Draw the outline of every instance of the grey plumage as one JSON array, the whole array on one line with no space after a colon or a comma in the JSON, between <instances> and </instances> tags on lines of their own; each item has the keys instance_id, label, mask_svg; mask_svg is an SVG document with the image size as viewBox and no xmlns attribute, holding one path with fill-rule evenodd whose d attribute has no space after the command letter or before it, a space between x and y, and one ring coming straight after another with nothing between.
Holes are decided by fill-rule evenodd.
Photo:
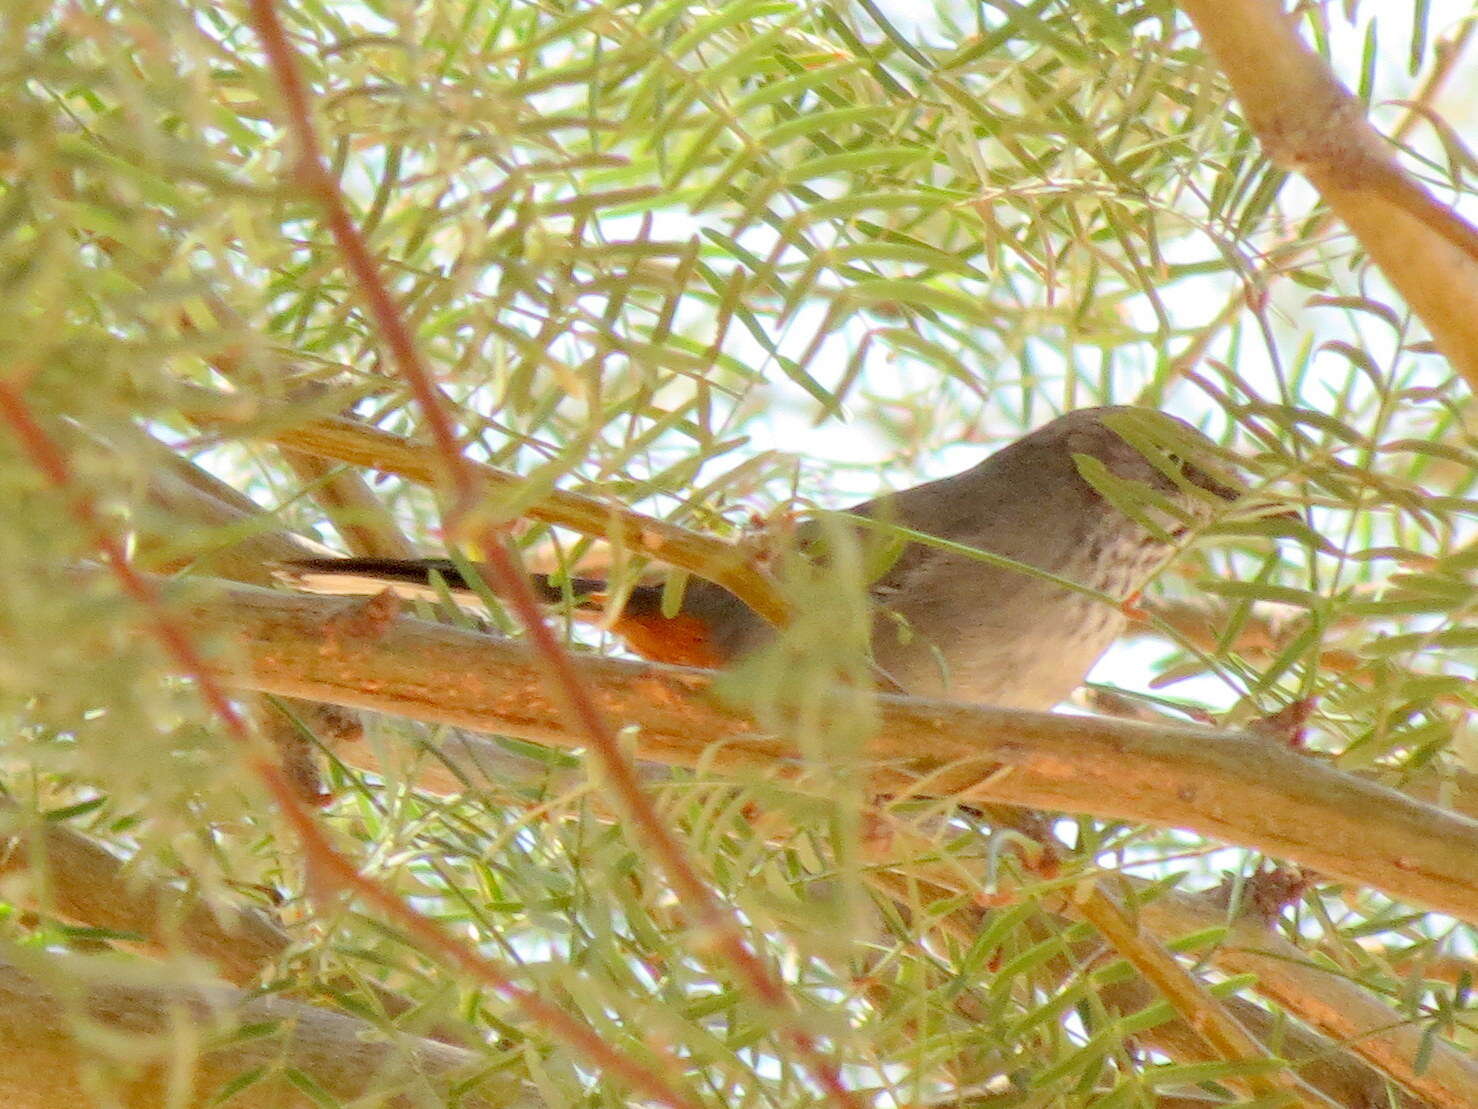
<instances>
[{"instance_id":1,"label":"grey plumage","mask_svg":"<svg viewBox=\"0 0 1478 1109\"><path fill-rule=\"evenodd\" d=\"M878 531L897 526L1012 560L1121 601L1133 595L1172 554L1187 524L1207 516L1217 499L1235 499L1240 491L1217 482L1188 457L1210 455L1212 445L1187 424L1151 410L1117 407L1078 410L1061 416L961 473L868 501L848 511L878 522ZM1122 607L1021 571L918 542L909 542L869 588L877 609L870 642L878 669L906 693L1044 710L1066 697L1124 628ZM291 582L323 592L367 592L395 583L423 589L432 568L456 591L465 585L446 560L354 560L291 563L282 572ZM758 647L776 633L722 587L695 578L686 588L681 609L710 627L718 656L731 659ZM660 608L660 588L637 587L627 605L652 615ZM1099 471L1100 482L1123 487L1120 509L1085 477L1081 467ZM558 600L564 590L539 577L535 582L549 600ZM572 591L578 598L601 584L580 580ZM812 525L798 536L802 545L820 532ZM1148 446L1143 454L1125 435Z\"/></svg>"},{"instance_id":2,"label":"grey plumage","mask_svg":"<svg viewBox=\"0 0 1478 1109\"><path fill-rule=\"evenodd\" d=\"M1098 460L1116 478L1136 483L1169 501L1185 519L1146 507L1173 541L1189 521L1205 517L1216 499L1232 500L1240 493L1167 451L1159 467L1114 429L1143 423L1150 437L1185 450L1210 451L1211 444L1189 425L1160 413L1126 406L1074 410L1002 449L967 471L856 505L849 513L885 521L1037 568L1122 601L1135 594L1176 549L1115 507L1081 475L1075 454ZM883 611L873 620L872 651L879 670L905 692L1010 707L1046 709L1067 697L1125 627L1123 609L1022 572L914 541L872 586L872 595ZM724 631L726 653L741 654L767 639L774 632L720 587L697 580L689 585L683 608L707 618Z\"/></svg>"}]
</instances>

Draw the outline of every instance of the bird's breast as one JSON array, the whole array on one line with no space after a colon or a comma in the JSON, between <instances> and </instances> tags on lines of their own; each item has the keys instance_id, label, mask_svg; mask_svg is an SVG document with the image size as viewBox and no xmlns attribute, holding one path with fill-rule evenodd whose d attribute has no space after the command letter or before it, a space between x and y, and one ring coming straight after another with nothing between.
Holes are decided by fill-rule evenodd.
<instances>
[{"instance_id":1,"label":"bird's breast","mask_svg":"<svg viewBox=\"0 0 1478 1109\"><path fill-rule=\"evenodd\" d=\"M878 620L872 648L881 670L910 694L1045 711L1067 698L1121 633L1127 621L1120 603L1134 594L1166 559L1171 549L1137 528L1115 527L1078 544L1076 554L1050 569L1056 576L1082 584L1101 596L1094 596L1024 573L968 562L893 601L894 618ZM900 622L909 630L900 636Z\"/></svg>"}]
</instances>

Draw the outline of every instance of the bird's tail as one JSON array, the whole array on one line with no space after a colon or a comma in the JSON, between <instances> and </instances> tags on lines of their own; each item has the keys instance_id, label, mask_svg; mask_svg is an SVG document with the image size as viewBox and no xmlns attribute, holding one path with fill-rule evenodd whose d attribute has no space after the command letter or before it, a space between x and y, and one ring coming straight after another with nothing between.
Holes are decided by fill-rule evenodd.
<instances>
[{"instance_id":1,"label":"bird's tail","mask_svg":"<svg viewBox=\"0 0 1478 1109\"><path fill-rule=\"evenodd\" d=\"M571 603L570 613L578 619L602 621L636 653L652 661L692 667L715 668L727 663L729 657L713 637L711 625L701 617L685 611L664 615L662 585L638 584L627 596L619 612L607 612L606 581L579 577L555 579L552 575L535 573L528 575L541 601L548 604ZM345 595L375 595L387 589L403 596L438 601L448 597L466 607L484 608L481 597L451 560L435 558L417 559L349 557L301 559L274 564L274 575L288 584L315 593Z\"/></svg>"},{"instance_id":2,"label":"bird's tail","mask_svg":"<svg viewBox=\"0 0 1478 1109\"><path fill-rule=\"evenodd\" d=\"M410 598L437 601L448 597L466 607L483 608L482 597L452 560L443 558L395 558L351 557L343 558L312 558L275 563L273 574L287 584L312 593L339 595L374 595L386 589ZM605 602L607 585L603 580L579 577L561 578L535 572L528 575L540 600L550 605L571 602L577 611L600 612ZM649 604L660 605L660 588L638 585L625 604L642 609Z\"/></svg>"}]
</instances>

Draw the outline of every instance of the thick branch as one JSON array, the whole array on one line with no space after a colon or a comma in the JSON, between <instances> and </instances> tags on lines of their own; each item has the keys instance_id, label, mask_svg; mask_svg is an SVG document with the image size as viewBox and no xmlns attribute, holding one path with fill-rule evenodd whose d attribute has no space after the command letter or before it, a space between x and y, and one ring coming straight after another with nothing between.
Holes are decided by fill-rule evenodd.
<instances>
[{"instance_id":1,"label":"thick branch","mask_svg":"<svg viewBox=\"0 0 1478 1109\"><path fill-rule=\"evenodd\" d=\"M1206 354L1214 337L1239 317L1248 305L1247 290L1238 288L1216 315L1192 337L1179 353L1168 359L1154 381L1141 394L1138 403L1159 407L1168 385L1177 378L1189 375ZM1470 21L1461 25L1451 37L1437 44L1434 51L1435 63L1390 136L1393 142L1402 143L1431 110L1439 94L1455 70L1473 34L1474 24ZM1326 235L1336 220L1327 212L1314 220L1303 233L1264 255L1248 286L1263 289L1294 268L1297 262L1311 253L1314 244Z\"/></svg>"},{"instance_id":2,"label":"thick branch","mask_svg":"<svg viewBox=\"0 0 1478 1109\"><path fill-rule=\"evenodd\" d=\"M1279 0L1179 0L1230 81L1250 125L1274 162L1302 173L1357 238L1430 331L1437 346L1474 389L1478 389L1478 232L1434 198L1399 165L1389 144L1370 126L1360 102L1337 80L1325 62L1304 44Z\"/></svg>"},{"instance_id":3,"label":"thick branch","mask_svg":"<svg viewBox=\"0 0 1478 1109\"><path fill-rule=\"evenodd\" d=\"M260 1067L266 1074L233 1094L229 1105L243 1109L277 1109L315 1104L287 1075L295 1071L306 1075L340 1105L365 1097L388 1108L447 1103L456 1094L456 1105L531 1109L543 1103L515 1081L494 1075L482 1078L472 1092L457 1093L459 1085L487 1063L476 1054L445 1044L405 1037L389 1043L381 1031L351 1017L272 997L256 997L228 988L168 989L110 982L111 975L123 976L117 964L75 958L47 958L44 974L33 977L16 966L0 962L0 1104L31 1109L66 1109L95 1104L97 1074L91 1069L114 1055L118 1080L103 1085L122 1109L214 1105L229 1083ZM258 1026L256 1033L233 1038L223 1034L246 1026ZM70 984L59 996L52 992L59 980ZM159 1040L176 1046L161 1052ZM147 1050L138 1041L156 1040ZM264 1025L278 1029L264 1036Z\"/></svg>"},{"instance_id":4,"label":"thick branch","mask_svg":"<svg viewBox=\"0 0 1478 1109\"><path fill-rule=\"evenodd\" d=\"M253 983L290 945L287 936L260 911L235 907L223 914L189 895L139 873L128 874L125 862L94 841L64 826L38 820L29 827L0 838L0 876L30 870L38 873L35 884L46 891L36 904L65 918L96 928L137 936L142 944L163 949L182 947L206 959L225 979L241 985ZM2 809L12 817L20 812L7 804Z\"/></svg>"},{"instance_id":5,"label":"thick branch","mask_svg":"<svg viewBox=\"0 0 1478 1109\"><path fill-rule=\"evenodd\" d=\"M1472 883L1472 859L1478 856L1478 823L1335 770L1268 741L1242 734L988 708L880 695L881 728L866 750L878 792L959 797L1180 827L1301 863L1328 875L1378 888L1401 899L1478 923L1478 891ZM352 635L354 602L274 593L237 585L186 606L184 616L197 632L231 632L245 659L228 677L239 687L304 697L569 747L576 745L527 648L513 642L405 618L394 620L371 642ZM791 744L756 732L743 714L718 704L708 673L589 657L581 665L601 708L615 722L638 725L637 756L654 762L798 778L805 769Z\"/></svg>"},{"instance_id":6,"label":"thick branch","mask_svg":"<svg viewBox=\"0 0 1478 1109\"><path fill-rule=\"evenodd\" d=\"M335 554L330 548L285 531L259 507L161 443L154 455L148 486L147 511L138 516L134 539L137 559L144 568L160 572L173 572L188 568L258 585L272 582L272 562Z\"/></svg>"},{"instance_id":7,"label":"thick branch","mask_svg":"<svg viewBox=\"0 0 1478 1109\"><path fill-rule=\"evenodd\" d=\"M157 463L149 481L149 512L140 513L142 524L135 532L137 556L142 567L158 570L176 570L191 567L249 583L270 582L272 562L310 556L321 547L279 529L255 504L165 446L157 443ZM251 706L260 730L279 751L282 767L303 799L315 802L324 791L307 736L299 727L326 741L333 738L355 738L363 734L357 718L339 708L316 702L290 700L284 707L293 719L264 697ZM182 529L178 524L181 518L193 521L196 526Z\"/></svg>"},{"instance_id":8,"label":"thick branch","mask_svg":"<svg viewBox=\"0 0 1478 1109\"><path fill-rule=\"evenodd\" d=\"M9 897L79 924L137 938L138 946L152 951L186 950L204 959L222 979L241 986L256 985L290 948L290 936L270 917L256 908L210 903L120 859L101 844L65 826L37 820L0 838L0 877L29 872L29 881L19 887L8 887ZM372 982L329 981L329 993L350 994L367 988L386 1015L396 1018L414 1009L413 1002ZM449 1042L465 1042L467 1031L446 1023L429 1029L434 1038ZM5 803L0 810L18 816L20 811Z\"/></svg>"}]
</instances>

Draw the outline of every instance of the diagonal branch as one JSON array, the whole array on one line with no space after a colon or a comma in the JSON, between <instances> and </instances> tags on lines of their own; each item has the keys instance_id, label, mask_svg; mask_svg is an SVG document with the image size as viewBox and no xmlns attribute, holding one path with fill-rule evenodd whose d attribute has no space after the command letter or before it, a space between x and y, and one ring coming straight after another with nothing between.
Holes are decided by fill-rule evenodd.
<instances>
[{"instance_id":1,"label":"diagonal branch","mask_svg":"<svg viewBox=\"0 0 1478 1109\"><path fill-rule=\"evenodd\" d=\"M19 386L0 378L0 416L35 469L65 499L67 509L105 563L122 592L145 614L150 630L180 673L192 678L204 702L241 755L242 762L273 801L285 822L291 827L317 876L328 886L359 897L397 923L422 947L474 977L613 1075L675 1109L695 1104L663 1075L615 1050L594 1030L542 996L519 985L505 966L461 941L452 932L359 871L358 867L333 845L277 762L267 756L261 742L208 666L190 631L167 609L157 581L137 569L89 492L76 481L71 463L56 440L36 418Z\"/></svg>"},{"instance_id":2,"label":"diagonal branch","mask_svg":"<svg viewBox=\"0 0 1478 1109\"><path fill-rule=\"evenodd\" d=\"M754 566L741 549L729 543L597 498L554 488L532 504L518 506L517 514L610 541L722 585L773 624L785 623L790 609L772 580ZM256 428L274 443L308 454L370 468L433 488L439 479L439 463L433 447L346 417L322 418L283 426L270 422L258 425L261 414L249 412L226 397L200 388L182 389L179 396L192 421L211 426ZM480 500L503 495L511 499L527 494L528 478L481 462L463 461L476 481Z\"/></svg>"},{"instance_id":3,"label":"diagonal branch","mask_svg":"<svg viewBox=\"0 0 1478 1109\"><path fill-rule=\"evenodd\" d=\"M1146 925L1165 935L1204 934L1209 927L1225 926L1209 957L1227 974L1252 973L1258 976L1257 990L1424 1099L1446 1109L1461 1109L1478 1103L1478 1061L1429 1034L1421 1024L1402 1019L1382 999L1338 971L1318 964L1305 952L1264 925L1255 915L1245 913L1232 920L1211 895L1169 892L1143 901L1137 909Z\"/></svg>"},{"instance_id":4,"label":"diagonal branch","mask_svg":"<svg viewBox=\"0 0 1478 1109\"><path fill-rule=\"evenodd\" d=\"M1139 403L1157 405L1171 382L1180 377L1189 375L1206 355L1214 338L1242 314L1249 302L1248 289L1239 288L1213 317L1196 332L1180 351L1168 358L1154 380L1141 394ZM1470 20L1435 48L1436 62L1392 133L1393 142L1402 142L1431 110L1431 106L1455 70L1473 35L1475 23ZM1281 245L1266 255L1248 283L1249 288L1261 289L1293 269L1300 259L1311 252L1313 244L1325 235L1336 221L1327 211L1313 220L1294 241Z\"/></svg>"},{"instance_id":5,"label":"diagonal branch","mask_svg":"<svg viewBox=\"0 0 1478 1109\"><path fill-rule=\"evenodd\" d=\"M253 986L290 950L291 938L273 919L255 907L210 903L130 864L94 840L65 826L44 820L0 836L0 877L30 871L31 878L14 897L28 897L39 908L85 926L137 937L137 944L158 952L182 948L208 961L212 969L225 980L239 986ZM362 985L336 978L328 984L328 993L353 994L358 988L368 989L385 1013L394 1018L413 1010L413 1001L369 981ZM452 1043L466 1038L450 1025L431 1028L432 1037ZM20 813L8 803L0 803L0 813Z\"/></svg>"},{"instance_id":6,"label":"diagonal branch","mask_svg":"<svg viewBox=\"0 0 1478 1109\"><path fill-rule=\"evenodd\" d=\"M1258 979L1253 989L1317 1032L1327 1058L1301 1061L1299 1069L1311 1084L1347 1104L1384 1104L1382 1074L1427 1104L1445 1109L1467 1109L1478 1102L1478 1060L1403 1015L1377 994L1283 938L1254 913L1231 914L1218 891L1187 893L1154 888L1151 883L1120 874L1113 881L1132 896L1137 923L1159 936L1200 938L1193 951L1225 975L1254 974ZM936 855L932 844L902 835L891 844L893 866L907 868L907 882L895 871L874 870L871 883L886 895L907 903L924 887L937 899L975 898L981 887L962 881L958 868L925 864L922 869L910 859ZM980 907L967 903L934 922L968 941L986 926ZM1146 989L1142 978L1110 987L1124 1002L1123 1013L1144 1006ZM1267 1011L1223 1002L1261 1036L1273 1031ZM1068 920L1082 918L1077 899L1070 891L1044 900L1044 907ZM1178 1057L1192 1057L1197 1045L1172 1028L1170 1040L1160 1046ZM1343 1050L1361 1059L1371 1070L1341 1058Z\"/></svg>"},{"instance_id":7,"label":"diagonal branch","mask_svg":"<svg viewBox=\"0 0 1478 1109\"><path fill-rule=\"evenodd\" d=\"M1167 1000L1194 1035L1219 1059L1231 1062L1270 1062L1273 1058L1266 1046L1222 1002L1213 997L1206 986L1184 969L1154 933L1137 917L1131 919L1119 902L1096 882L1075 898L1074 911L1089 923ZM1300 1080L1292 1070L1282 1066L1270 1072L1254 1070L1226 1081L1235 1088L1244 1089L1256 1097L1275 1100L1292 1094L1292 1103L1338 1107L1320 1092Z\"/></svg>"},{"instance_id":8,"label":"diagonal branch","mask_svg":"<svg viewBox=\"0 0 1478 1109\"><path fill-rule=\"evenodd\" d=\"M182 947L206 959L221 977L240 986L251 984L289 949L290 939L273 921L257 909L232 906L228 913L150 876L130 872L125 862L97 842L66 827L44 820L0 836L0 877L27 871L37 872L30 885L41 892L36 905L92 927L137 936L140 943L161 950ZM10 825L21 811L6 801L0 807Z\"/></svg>"},{"instance_id":9,"label":"diagonal branch","mask_svg":"<svg viewBox=\"0 0 1478 1109\"><path fill-rule=\"evenodd\" d=\"M779 977L746 938L733 912L720 903L710 884L658 812L610 724L593 699L567 649L546 623L530 582L518 566L504 529L477 517L476 508L481 488L477 473L460 451L447 398L432 378L405 319L322 156L310 111L309 93L295 52L278 17L275 0L248 0L249 19L265 51L297 147L294 174L316 202L359 295L430 428L442 476L453 497L443 522L449 539L474 538L485 563L486 584L500 592L528 635L560 707L583 733L605 774L610 788L644 838L679 897L690 920L711 933L713 948L735 973L740 984L779 1018L781 1037L792 1045L832 1104L851 1107L861 1105L841 1075L840 1065L803 1024ZM640 1072L647 1089L653 1088L651 1072Z\"/></svg>"},{"instance_id":10,"label":"diagonal branch","mask_svg":"<svg viewBox=\"0 0 1478 1109\"><path fill-rule=\"evenodd\" d=\"M1272 161L1303 174L1356 237L1430 331L1438 348L1473 388L1478 389L1478 231L1440 203L1399 164L1389 143L1368 122L1362 104L1338 81L1327 64L1302 41L1279 0L1179 0L1181 5L1224 70L1251 126Z\"/></svg>"}]
</instances>

